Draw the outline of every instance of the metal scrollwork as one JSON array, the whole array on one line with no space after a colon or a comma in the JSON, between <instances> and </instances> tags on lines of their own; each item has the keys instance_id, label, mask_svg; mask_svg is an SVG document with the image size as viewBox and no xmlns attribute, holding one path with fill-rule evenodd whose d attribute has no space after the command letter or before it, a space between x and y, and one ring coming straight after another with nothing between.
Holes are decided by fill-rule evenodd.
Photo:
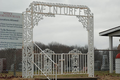
<instances>
[{"instance_id":1,"label":"metal scrollwork","mask_svg":"<svg viewBox=\"0 0 120 80\"><path fill-rule=\"evenodd\" d=\"M44 52L45 53L47 54L45 56L44 54L44 73L47 74L52 74L52 63L50 59L46 56L47 55L52 59L52 55L55 54L52 50L48 49L45 49Z\"/></svg>"},{"instance_id":2,"label":"metal scrollwork","mask_svg":"<svg viewBox=\"0 0 120 80\"><path fill-rule=\"evenodd\" d=\"M74 73L79 72L79 54L82 54L81 51L77 50L78 49L74 49L68 53L71 54L72 54L71 63L72 61L72 72Z\"/></svg>"}]
</instances>

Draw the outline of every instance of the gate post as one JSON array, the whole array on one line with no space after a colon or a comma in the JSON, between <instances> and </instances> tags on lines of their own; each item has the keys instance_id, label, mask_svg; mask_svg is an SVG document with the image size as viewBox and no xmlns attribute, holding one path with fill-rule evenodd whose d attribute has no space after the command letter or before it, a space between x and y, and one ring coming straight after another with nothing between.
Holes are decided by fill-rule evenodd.
<instances>
[{"instance_id":1,"label":"gate post","mask_svg":"<svg viewBox=\"0 0 120 80\"><path fill-rule=\"evenodd\" d=\"M93 22L93 14L92 14L88 16L88 24L87 28L88 32L88 72L89 76L88 74L89 77L94 77L94 35Z\"/></svg>"},{"instance_id":2,"label":"gate post","mask_svg":"<svg viewBox=\"0 0 120 80\"><path fill-rule=\"evenodd\" d=\"M33 78L34 70L33 72L34 68L33 70L34 66L33 68L33 63L32 63L34 59L33 50L33 5L31 9L32 10L26 9L26 12L23 13L23 20L24 18L23 23L24 28L23 31L23 39L22 54L22 77L25 78Z\"/></svg>"}]
</instances>

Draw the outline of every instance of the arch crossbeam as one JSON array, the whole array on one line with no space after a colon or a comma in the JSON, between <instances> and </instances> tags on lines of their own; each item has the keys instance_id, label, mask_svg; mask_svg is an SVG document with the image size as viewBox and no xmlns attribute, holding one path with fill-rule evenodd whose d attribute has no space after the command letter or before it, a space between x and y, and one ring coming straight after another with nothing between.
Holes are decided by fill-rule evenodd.
<instances>
[{"instance_id":1,"label":"arch crossbeam","mask_svg":"<svg viewBox=\"0 0 120 80\"><path fill-rule=\"evenodd\" d=\"M62 15L77 16L88 16L88 13L89 15L91 11L90 10L87 6L83 5L72 5L64 4L56 3L52 3L38 2L37 1L30 4L31 9L33 6L33 12L46 13L54 14L58 15ZM29 9L28 11L30 11Z\"/></svg>"}]
</instances>

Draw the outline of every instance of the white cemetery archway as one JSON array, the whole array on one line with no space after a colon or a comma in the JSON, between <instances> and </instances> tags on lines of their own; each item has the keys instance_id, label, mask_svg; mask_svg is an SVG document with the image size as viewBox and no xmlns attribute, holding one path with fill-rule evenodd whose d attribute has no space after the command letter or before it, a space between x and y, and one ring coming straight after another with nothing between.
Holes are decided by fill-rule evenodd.
<instances>
[{"instance_id":1,"label":"white cemetery archway","mask_svg":"<svg viewBox=\"0 0 120 80\"><path fill-rule=\"evenodd\" d=\"M23 20L24 28L23 40L22 57L22 77L26 78L28 77L30 77L28 78L33 77L33 66L32 62L34 61L33 48L33 30L34 26L38 24L39 21L43 19L43 17L55 17L55 15L63 15L74 16L78 18L79 22L81 22L84 28L85 27L87 29L88 33L88 63L87 62L88 66L88 71L89 77L94 77L94 42L93 38L94 34L93 25L93 12L92 14L90 10L87 6L81 5L72 5L55 3L51 3L39 2L35 1L33 2L32 2L23 14L24 22Z\"/></svg>"}]
</instances>

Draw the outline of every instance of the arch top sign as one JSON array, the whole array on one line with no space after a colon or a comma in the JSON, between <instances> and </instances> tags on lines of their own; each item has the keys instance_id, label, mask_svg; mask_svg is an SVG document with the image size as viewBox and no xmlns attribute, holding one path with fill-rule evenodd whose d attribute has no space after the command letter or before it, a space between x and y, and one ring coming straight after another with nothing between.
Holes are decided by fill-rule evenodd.
<instances>
[{"instance_id":1,"label":"arch top sign","mask_svg":"<svg viewBox=\"0 0 120 80\"><path fill-rule=\"evenodd\" d=\"M56 14L57 15L62 15L77 16L89 16L87 15L91 16L88 14L91 14L91 12L89 8L87 6L83 5L73 5L65 4L55 3L51 3L39 2L35 1L31 3L29 7L31 8L27 9L28 12L31 12L32 8L34 13L42 14L46 14L44 13L54 15Z\"/></svg>"}]
</instances>

